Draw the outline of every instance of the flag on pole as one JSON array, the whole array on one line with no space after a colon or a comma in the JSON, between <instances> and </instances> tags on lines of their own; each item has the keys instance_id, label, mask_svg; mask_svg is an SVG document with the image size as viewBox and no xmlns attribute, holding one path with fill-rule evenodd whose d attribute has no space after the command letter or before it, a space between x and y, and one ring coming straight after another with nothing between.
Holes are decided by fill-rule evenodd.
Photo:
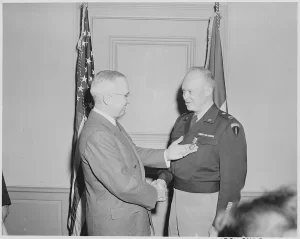
<instances>
[{"instance_id":1,"label":"flag on pole","mask_svg":"<svg viewBox=\"0 0 300 239\"><path fill-rule=\"evenodd\" d=\"M209 19L208 34L207 55L206 60L205 67L210 70L214 77L216 83L214 91L213 96L214 101L217 106L224 111L228 112L228 108L226 98L226 92L224 72L223 63L222 51L220 35L219 27L220 23L220 16L218 12Z\"/></svg>"},{"instance_id":2,"label":"flag on pole","mask_svg":"<svg viewBox=\"0 0 300 239\"><path fill-rule=\"evenodd\" d=\"M77 45L78 55L76 69L76 101L75 124L73 140L72 163L72 169L70 197L68 220L68 228L70 236L75 236L86 235L85 220L85 206L86 202L85 193L85 185L83 171L81 165L81 157L77 145L78 138L89 113L93 106L93 100L90 94L89 88L94 74L94 64L91 40L91 35L89 26L88 9L87 5L83 4L81 7L81 34Z\"/></svg>"}]
</instances>

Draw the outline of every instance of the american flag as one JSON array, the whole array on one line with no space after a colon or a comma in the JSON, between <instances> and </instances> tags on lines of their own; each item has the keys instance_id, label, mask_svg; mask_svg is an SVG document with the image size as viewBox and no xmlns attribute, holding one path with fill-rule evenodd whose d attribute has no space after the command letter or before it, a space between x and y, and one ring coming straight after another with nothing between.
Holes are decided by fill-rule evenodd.
<instances>
[{"instance_id":1,"label":"american flag","mask_svg":"<svg viewBox=\"0 0 300 239\"><path fill-rule=\"evenodd\" d=\"M86 200L84 192L85 192L85 185L83 173L81 165L81 160L77 145L77 142L81 131L90 111L93 107L93 100L90 91L90 84L94 75L94 64L91 40L91 35L89 26L88 9L87 5L83 4L81 7L81 34L77 46L78 52L78 56L76 70L76 105L75 126L73 139L72 166L73 169L71 179L71 184L70 199L68 219L68 225L69 235L72 236L86 235L85 220L85 204Z\"/></svg>"},{"instance_id":2,"label":"american flag","mask_svg":"<svg viewBox=\"0 0 300 239\"><path fill-rule=\"evenodd\" d=\"M215 14L211 17L209 21L208 32L208 42L206 64L206 68L210 70L214 77L216 84L213 95L214 101L217 106L224 111L228 112L228 108L227 104L226 95L225 79L224 75L223 60L221 43L219 27L220 25L220 17L218 9L218 4L217 6L217 10Z\"/></svg>"}]
</instances>

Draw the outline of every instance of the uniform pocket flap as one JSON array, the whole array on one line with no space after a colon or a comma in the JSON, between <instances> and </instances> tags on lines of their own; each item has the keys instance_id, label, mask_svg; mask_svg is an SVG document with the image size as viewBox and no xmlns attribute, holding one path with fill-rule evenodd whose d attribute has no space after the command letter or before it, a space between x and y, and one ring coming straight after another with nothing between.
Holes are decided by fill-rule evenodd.
<instances>
[{"instance_id":1,"label":"uniform pocket flap","mask_svg":"<svg viewBox=\"0 0 300 239\"><path fill-rule=\"evenodd\" d=\"M124 208L114 208L109 211L111 211L111 215L112 219L116 219L126 216L133 214L139 211L139 208L128 208L122 207Z\"/></svg>"},{"instance_id":2,"label":"uniform pocket flap","mask_svg":"<svg viewBox=\"0 0 300 239\"><path fill-rule=\"evenodd\" d=\"M213 137L210 135L200 135L196 138L198 138L198 142L203 145L217 145L218 141L215 137Z\"/></svg>"}]
</instances>

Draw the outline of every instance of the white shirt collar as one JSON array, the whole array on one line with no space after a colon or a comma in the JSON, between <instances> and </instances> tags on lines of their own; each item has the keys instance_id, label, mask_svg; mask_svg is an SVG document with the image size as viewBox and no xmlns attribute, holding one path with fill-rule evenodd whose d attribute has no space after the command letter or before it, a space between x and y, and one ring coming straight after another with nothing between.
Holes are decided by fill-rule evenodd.
<instances>
[{"instance_id":1,"label":"white shirt collar","mask_svg":"<svg viewBox=\"0 0 300 239\"><path fill-rule=\"evenodd\" d=\"M101 115L111 122L115 127L116 125L116 120L112 117L104 112L94 107L93 110L97 113Z\"/></svg>"}]
</instances>

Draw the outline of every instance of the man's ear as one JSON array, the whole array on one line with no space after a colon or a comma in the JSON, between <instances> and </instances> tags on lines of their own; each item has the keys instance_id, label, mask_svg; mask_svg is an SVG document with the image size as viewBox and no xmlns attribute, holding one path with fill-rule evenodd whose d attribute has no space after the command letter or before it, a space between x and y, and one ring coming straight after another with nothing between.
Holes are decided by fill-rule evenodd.
<instances>
[{"instance_id":1,"label":"man's ear","mask_svg":"<svg viewBox=\"0 0 300 239\"><path fill-rule=\"evenodd\" d=\"M212 94L213 94L213 87L212 87L208 85L206 86L205 87L205 92L206 96L208 96Z\"/></svg>"},{"instance_id":2,"label":"man's ear","mask_svg":"<svg viewBox=\"0 0 300 239\"><path fill-rule=\"evenodd\" d=\"M103 99L103 103L107 105L110 105L111 104L112 96L109 94L104 94L106 95L102 95Z\"/></svg>"}]
</instances>

